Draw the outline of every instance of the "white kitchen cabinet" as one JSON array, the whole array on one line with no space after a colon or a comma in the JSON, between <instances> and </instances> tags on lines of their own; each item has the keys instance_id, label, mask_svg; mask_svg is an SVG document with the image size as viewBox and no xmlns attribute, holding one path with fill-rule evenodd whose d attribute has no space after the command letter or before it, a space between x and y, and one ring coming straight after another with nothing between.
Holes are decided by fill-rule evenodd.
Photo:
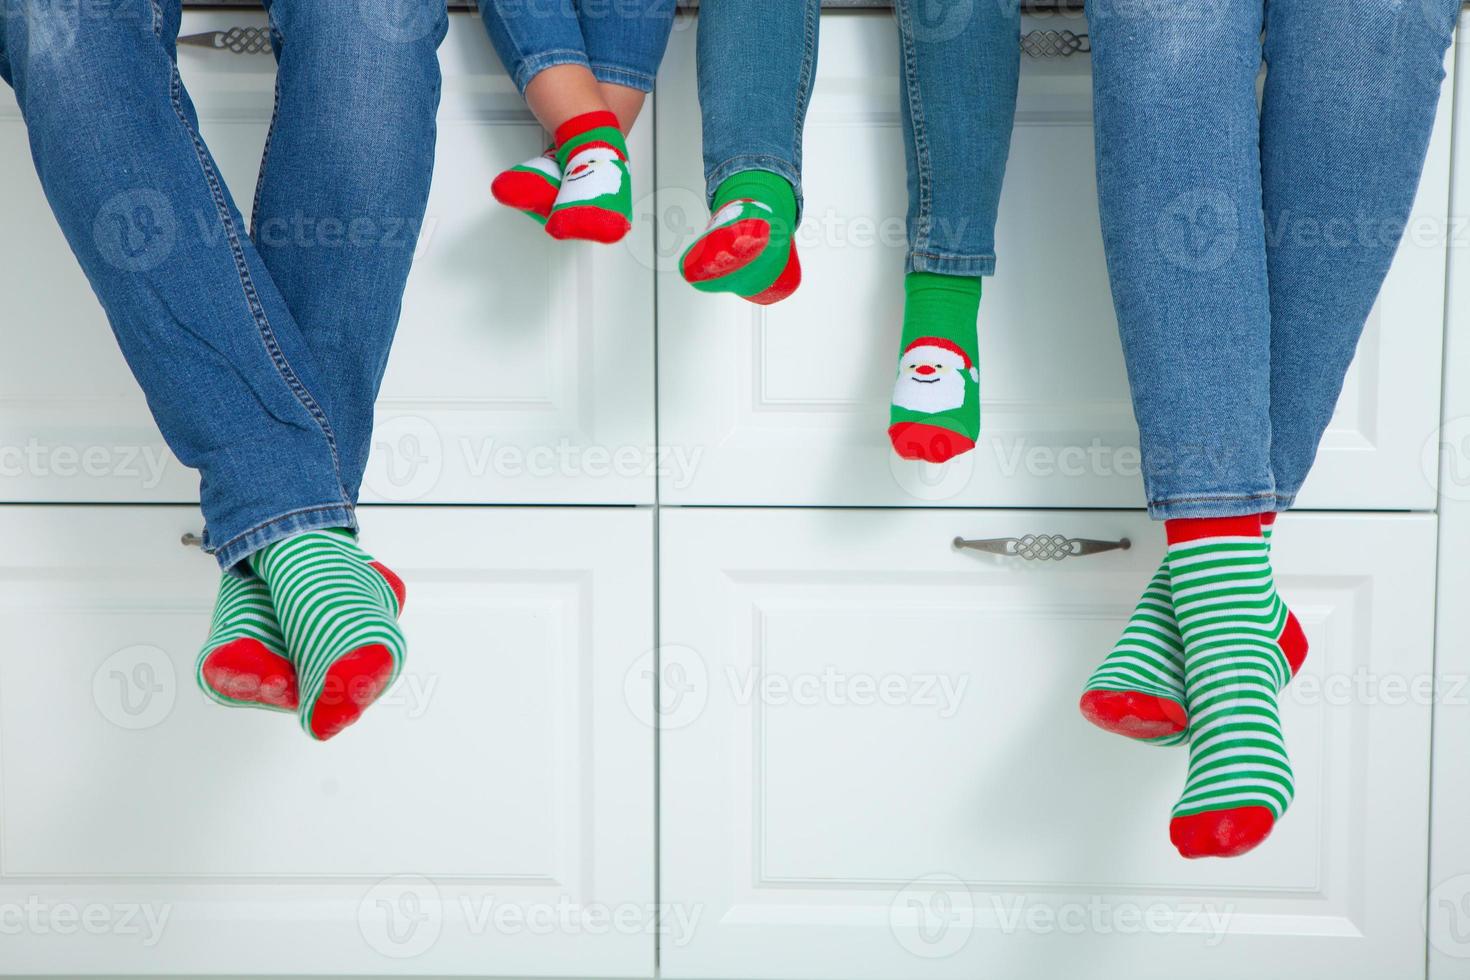
<instances>
[{"instance_id":1,"label":"white kitchen cabinet","mask_svg":"<svg viewBox=\"0 0 1470 980\"><path fill-rule=\"evenodd\" d=\"M418 257L382 398L364 500L397 503L651 503L654 496L652 206L641 204L633 235L617 247L556 243L523 217L493 203L488 190L495 173L543 150L546 139L500 66L476 16L455 14L441 56L444 78L435 179ZM0 267L6 271L6 356L0 363L0 501L197 501L197 478L169 455L113 341L104 316L59 231L38 185L17 106L8 94L0 100L0 187L5 187L5 233L0 235ZM241 208L250 206L273 102L274 62L268 54L244 55L187 45L180 48L180 68L199 111L202 129ZM182 35L265 23L257 10L186 13ZM652 160L652 108L629 144L634 159ZM647 166L635 168L635 199L647 203L654 177Z\"/></svg>"},{"instance_id":2,"label":"white kitchen cabinet","mask_svg":"<svg viewBox=\"0 0 1470 980\"><path fill-rule=\"evenodd\" d=\"M703 911L691 941L661 949L664 977L796 978L1161 977L1377 980L1422 976L1430 706L1420 695L1432 669L1434 516L1309 516L1284 519L1276 541L1280 585L1314 644L1304 671L1285 697L1284 724L1298 781L1298 799L1268 843L1237 861L1183 862L1168 842L1167 820L1184 775L1186 753L1132 743L1089 726L1075 706L1086 677L1110 648L1163 551L1158 527L1134 513L665 509L661 515L661 900ZM951 539L1013 537L1040 532L1103 540L1132 539L1133 548L1056 562L1002 558L953 549Z\"/></svg>"},{"instance_id":3,"label":"white kitchen cabinet","mask_svg":"<svg viewBox=\"0 0 1470 980\"><path fill-rule=\"evenodd\" d=\"M1028 506L1141 506L1137 440L1098 228L1087 57L1023 62L1018 118L998 227L998 274L986 282L980 317L983 431L978 450L941 467L899 461L885 436L901 321L906 190L900 122L896 28L889 16L825 17L817 79L805 141L806 216L798 236L805 282L794 298L769 308L695 292L677 274L677 258L705 223L692 31L676 34L660 78L659 165L659 408L661 442L699 461L692 475L671 473L662 479L661 500L684 504ZM1409 237L1375 311L1301 507L1343 509L1432 508L1435 496L1418 463L1420 449L1438 419L1451 99L1445 98ZM1079 15L1033 21L1030 27L1086 29Z\"/></svg>"},{"instance_id":4,"label":"white kitchen cabinet","mask_svg":"<svg viewBox=\"0 0 1470 980\"><path fill-rule=\"evenodd\" d=\"M654 747L651 675L640 668L653 644L653 516L645 509L366 508L365 544L404 575L410 590L403 622L411 645L405 676L355 728L329 743L312 743L291 715L217 707L195 688L192 665L206 628L217 575L212 562L179 541L199 520L190 508L0 507L0 733L0 973L569 975L647 977L654 971Z\"/></svg>"}]
</instances>

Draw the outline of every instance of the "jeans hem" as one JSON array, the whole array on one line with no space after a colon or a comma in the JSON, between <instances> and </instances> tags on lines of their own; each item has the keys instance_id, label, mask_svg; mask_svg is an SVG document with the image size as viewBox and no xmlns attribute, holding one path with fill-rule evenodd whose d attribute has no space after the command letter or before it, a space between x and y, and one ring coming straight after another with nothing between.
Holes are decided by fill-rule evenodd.
<instances>
[{"instance_id":1,"label":"jeans hem","mask_svg":"<svg viewBox=\"0 0 1470 980\"><path fill-rule=\"evenodd\" d=\"M1288 511L1294 506L1295 500L1299 490L1293 490L1289 492L1276 491L1274 508L1276 512L1280 513Z\"/></svg>"},{"instance_id":2,"label":"jeans hem","mask_svg":"<svg viewBox=\"0 0 1470 980\"><path fill-rule=\"evenodd\" d=\"M909 273L918 272L926 272L945 275L971 277L993 276L996 268L996 257L992 254L988 255L968 256L954 255L948 256L914 250L908 254L905 271Z\"/></svg>"},{"instance_id":3,"label":"jeans hem","mask_svg":"<svg viewBox=\"0 0 1470 980\"><path fill-rule=\"evenodd\" d=\"M527 57L516 66L513 79L518 91L523 95L531 81L542 72L550 68L565 65L579 65L591 71L591 66L585 52L573 49L557 49Z\"/></svg>"},{"instance_id":4,"label":"jeans hem","mask_svg":"<svg viewBox=\"0 0 1470 980\"><path fill-rule=\"evenodd\" d=\"M1278 496L1272 490L1251 493L1183 496L1149 500L1148 511L1151 518L1158 521L1183 518L1204 518L1249 516L1277 509Z\"/></svg>"},{"instance_id":5,"label":"jeans hem","mask_svg":"<svg viewBox=\"0 0 1470 980\"><path fill-rule=\"evenodd\" d=\"M217 548L206 544L206 552L215 556L220 566L225 572L239 576L245 573L243 562L254 553L271 544L307 531L331 528L344 528L356 534L358 527L354 508L340 503L296 509L271 519L233 537Z\"/></svg>"},{"instance_id":6,"label":"jeans hem","mask_svg":"<svg viewBox=\"0 0 1470 980\"><path fill-rule=\"evenodd\" d=\"M646 72L615 65L600 63L592 63L590 68L595 78L601 83L618 85L637 90L646 94L652 92L655 84L654 76Z\"/></svg>"},{"instance_id":7,"label":"jeans hem","mask_svg":"<svg viewBox=\"0 0 1470 980\"><path fill-rule=\"evenodd\" d=\"M737 173L755 170L772 172L791 183L795 195L797 211L797 223L800 223L804 204L800 168L794 161L774 156L756 154L733 157L706 171L707 195L706 203L712 208L715 194L720 184Z\"/></svg>"}]
</instances>

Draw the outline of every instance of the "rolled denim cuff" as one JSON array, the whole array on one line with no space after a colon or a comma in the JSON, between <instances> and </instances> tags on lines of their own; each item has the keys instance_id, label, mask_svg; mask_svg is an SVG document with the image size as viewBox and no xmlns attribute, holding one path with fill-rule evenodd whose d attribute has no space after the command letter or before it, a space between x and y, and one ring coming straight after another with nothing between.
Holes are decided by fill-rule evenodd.
<instances>
[{"instance_id":1,"label":"rolled denim cuff","mask_svg":"<svg viewBox=\"0 0 1470 980\"><path fill-rule=\"evenodd\" d=\"M589 67L595 78L601 83L618 85L646 93L652 92L655 82L654 76L644 72L621 66L593 62Z\"/></svg>"},{"instance_id":2,"label":"rolled denim cuff","mask_svg":"<svg viewBox=\"0 0 1470 980\"><path fill-rule=\"evenodd\" d=\"M1151 518L1158 521L1183 518L1204 518L1249 516L1277 509L1277 496L1272 490L1251 493L1186 496L1152 500L1148 504L1148 512Z\"/></svg>"},{"instance_id":3,"label":"rolled denim cuff","mask_svg":"<svg viewBox=\"0 0 1470 980\"><path fill-rule=\"evenodd\" d=\"M1285 492L1278 490L1275 496L1275 501L1274 510L1278 513L1283 513L1291 509L1294 505L1299 489L1294 489L1289 492Z\"/></svg>"},{"instance_id":4,"label":"rolled denim cuff","mask_svg":"<svg viewBox=\"0 0 1470 980\"><path fill-rule=\"evenodd\" d=\"M993 276L996 266L996 258L994 254L969 256L961 255L945 255L928 251L910 251L907 256L905 272L925 272L952 276L973 277Z\"/></svg>"},{"instance_id":5,"label":"rolled denim cuff","mask_svg":"<svg viewBox=\"0 0 1470 980\"><path fill-rule=\"evenodd\" d=\"M756 154L739 156L729 159L706 171L707 203L712 208L716 190L725 180L738 173L755 170L771 172L785 179L792 185L795 195L797 210L797 222L800 223L804 205L800 168L794 161L780 157Z\"/></svg>"},{"instance_id":6,"label":"rolled denim cuff","mask_svg":"<svg viewBox=\"0 0 1470 980\"><path fill-rule=\"evenodd\" d=\"M585 52L573 49L557 49L536 54L520 61L513 70L512 79L522 96L530 82L539 74L549 68L564 65L579 65L592 70Z\"/></svg>"},{"instance_id":7,"label":"rolled denim cuff","mask_svg":"<svg viewBox=\"0 0 1470 980\"><path fill-rule=\"evenodd\" d=\"M237 577L245 577L250 573L244 562L249 556L269 545L307 531L334 528L346 528L356 535L358 527L354 508L339 502L294 510L264 522L218 545L213 544L206 530L204 545L205 552L215 556L222 570Z\"/></svg>"}]
</instances>

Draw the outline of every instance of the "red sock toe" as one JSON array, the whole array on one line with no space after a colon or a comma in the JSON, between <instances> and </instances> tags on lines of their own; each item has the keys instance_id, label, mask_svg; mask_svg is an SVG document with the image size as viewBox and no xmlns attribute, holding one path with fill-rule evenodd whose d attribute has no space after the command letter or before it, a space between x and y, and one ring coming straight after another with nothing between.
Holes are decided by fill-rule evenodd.
<instances>
[{"instance_id":1,"label":"red sock toe","mask_svg":"<svg viewBox=\"0 0 1470 980\"><path fill-rule=\"evenodd\" d=\"M1305 633L1294 613L1288 612L1287 622L1277 642L1287 659L1293 676L1297 674L1307 657L1309 646Z\"/></svg>"},{"instance_id":2,"label":"red sock toe","mask_svg":"<svg viewBox=\"0 0 1470 980\"><path fill-rule=\"evenodd\" d=\"M789 249L788 261L783 271L772 286L761 293L746 298L750 302L760 305L771 305L789 297L799 288L801 281L801 267L796 247L793 243Z\"/></svg>"},{"instance_id":3,"label":"red sock toe","mask_svg":"<svg viewBox=\"0 0 1470 980\"><path fill-rule=\"evenodd\" d=\"M549 235L559 240L583 240L606 244L616 243L626 236L631 229L631 222L618 212L595 206L575 206L553 211L545 227Z\"/></svg>"},{"instance_id":4,"label":"red sock toe","mask_svg":"<svg viewBox=\"0 0 1470 980\"><path fill-rule=\"evenodd\" d=\"M388 685L394 670L393 656L385 646L374 644L353 651L338 659L327 672L322 692L313 708L310 723L311 732L319 740L328 740L357 721L368 707L379 698Z\"/></svg>"},{"instance_id":5,"label":"red sock toe","mask_svg":"<svg viewBox=\"0 0 1470 980\"><path fill-rule=\"evenodd\" d=\"M1270 810L1260 806L1249 806L1224 810L1203 812L1173 819L1170 825L1170 839L1183 857L1190 859L1208 857L1233 857L1248 853L1267 838L1274 826L1274 818Z\"/></svg>"},{"instance_id":6,"label":"red sock toe","mask_svg":"<svg viewBox=\"0 0 1470 980\"><path fill-rule=\"evenodd\" d=\"M549 216L556 201L558 187L543 176L519 170L510 170L499 175L492 181L491 192L496 201L506 206L534 214L544 219Z\"/></svg>"},{"instance_id":7,"label":"red sock toe","mask_svg":"<svg viewBox=\"0 0 1470 980\"><path fill-rule=\"evenodd\" d=\"M889 433L894 449L904 459L941 463L974 449L976 444L969 438L944 427L912 422L901 422L890 426Z\"/></svg>"},{"instance_id":8,"label":"red sock toe","mask_svg":"<svg viewBox=\"0 0 1470 980\"><path fill-rule=\"evenodd\" d=\"M1125 692L1101 690L1089 690L1083 694L1080 704L1081 713L1091 722L1104 730L1136 739L1149 740L1177 735L1187 728L1187 715L1183 705L1176 701L1138 692Z\"/></svg>"},{"instance_id":9,"label":"red sock toe","mask_svg":"<svg viewBox=\"0 0 1470 980\"><path fill-rule=\"evenodd\" d=\"M201 668L202 679L218 694L230 700L287 710L296 710L299 698L296 672L288 660L274 653L257 640L250 638L240 638L220 646L207 656Z\"/></svg>"},{"instance_id":10,"label":"red sock toe","mask_svg":"<svg viewBox=\"0 0 1470 980\"><path fill-rule=\"evenodd\" d=\"M725 277L745 267L763 252L770 240L771 227L767 221L751 219L737 222L711 230L690 249L683 261L682 276L690 283L704 282Z\"/></svg>"}]
</instances>

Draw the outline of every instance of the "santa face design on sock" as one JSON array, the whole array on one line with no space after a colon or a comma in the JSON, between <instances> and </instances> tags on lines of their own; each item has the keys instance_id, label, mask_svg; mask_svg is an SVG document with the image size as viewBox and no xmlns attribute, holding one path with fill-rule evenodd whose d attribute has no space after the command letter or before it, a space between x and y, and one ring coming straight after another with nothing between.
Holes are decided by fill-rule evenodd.
<instances>
[{"instance_id":1,"label":"santa face design on sock","mask_svg":"<svg viewBox=\"0 0 1470 980\"><path fill-rule=\"evenodd\" d=\"M562 178L562 185L558 205L563 206L570 202L588 201L617 193L623 179L623 169L619 164L622 159L616 150L609 147L592 147L573 156Z\"/></svg>"},{"instance_id":2,"label":"santa face design on sock","mask_svg":"<svg viewBox=\"0 0 1470 980\"><path fill-rule=\"evenodd\" d=\"M978 372L962 349L955 344L942 338L927 337L915 340L903 353L892 400L894 405L912 411L930 414L957 410L964 405L967 383L978 383Z\"/></svg>"}]
</instances>

